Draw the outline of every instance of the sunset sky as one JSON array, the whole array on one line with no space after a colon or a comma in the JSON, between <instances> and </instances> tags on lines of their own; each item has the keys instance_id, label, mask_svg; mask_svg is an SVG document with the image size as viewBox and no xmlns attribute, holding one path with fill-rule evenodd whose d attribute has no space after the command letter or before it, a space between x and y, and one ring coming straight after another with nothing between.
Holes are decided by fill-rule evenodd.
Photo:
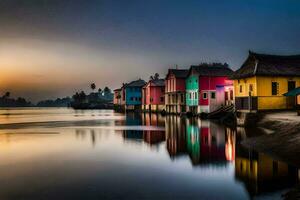
<instances>
[{"instance_id":1,"label":"sunset sky","mask_svg":"<svg viewBox=\"0 0 300 200\"><path fill-rule=\"evenodd\" d=\"M172 67L176 64L181 67L185 67L202 62L227 62L234 70L240 66L247 55L249 49L262 53L289 54L300 54L300 0L210 0L206 1L196 0L179 1L175 0L0 0L0 94L10 90L12 96L23 96L33 101L70 95L77 90L88 90L88 85L94 81L98 87L108 86L114 89L124 82L141 77L147 79L152 74L157 72L164 76L168 67Z\"/></svg>"}]
</instances>

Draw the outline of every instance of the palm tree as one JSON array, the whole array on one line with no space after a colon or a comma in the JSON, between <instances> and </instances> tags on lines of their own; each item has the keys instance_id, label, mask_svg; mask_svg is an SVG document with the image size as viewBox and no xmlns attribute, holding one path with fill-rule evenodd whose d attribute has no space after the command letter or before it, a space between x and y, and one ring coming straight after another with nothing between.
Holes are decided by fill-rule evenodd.
<instances>
[{"instance_id":1,"label":"palm tree","mask_svg":"<svg viewBox=\"0 0 300 200\"><path fill-rule=\"evenodd\" d=\"M155 73L153 77L151 74L150 79L151 80L158 80L159 78L159 74L157 73Z\"/></svg>"},{"instance_id":2,"label":"palm tree","mask_svg":"<svg viewBox=\"0 0 300 200\"><path fill-rule=\"evenodd\" d=\"M10 96L10 92L6 92L3 96L3 98L9 98Z\"/></svg>"},{"instance_id":3,"label":"palm tree","mask_svg":"<svg viewBox=\"0 0 300 200\"><path fill-rule=\"evenodd\" d=\"M94 91L96 87L96 84L95 83L91 83L90 88Z\"/></svg>"},{"instance_id":4,"label":"palm tree","mask_svg":"<svg viewBox=\"0 0 300 200\"><path fill-rule=\"evenodd\" d=\"M107 94L107 93L111 93L111 90L106 86L104 89L104 93Z\"/></svg>"}]
</instances>

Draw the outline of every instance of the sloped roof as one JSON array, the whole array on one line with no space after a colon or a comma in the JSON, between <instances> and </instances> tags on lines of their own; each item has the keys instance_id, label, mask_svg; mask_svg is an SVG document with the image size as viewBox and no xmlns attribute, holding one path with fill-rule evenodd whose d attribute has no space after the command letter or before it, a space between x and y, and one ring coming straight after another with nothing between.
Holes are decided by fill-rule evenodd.
<instances>
[{"instance_id":1,"label":"sloped roof","mask_svg":"<svg viewBox=\"0 0 300 200\"><path fill-rule=\"evenodd\" d=\"M121 91L121 88L116 88L118 89L114 89L113 91Z\"/></svg>"},{"instance_id":2,"label":"sloped roof","mask_svg":"<svg viewBox=\"0 0 300 200\"><path fill-rule=\"evenodd\" d=\"M166 77L168 77L169 74L175 74L173 75L177 78L186 78L188 74L189 70L187 69L170 69L169 68L168 73Z\"/></svg>"},{"instance_id":3,"label":"sloped roof","mask_svg":"<svg viewBox=\"0 0 300 200\"><path fill-rule=\"evenodd\" d=\"M233 72L226 64L216 63L212 63L214 64L208 64L192 65L190 68L189 73L193 70L197 72L199 75L200 76L230 76L234 73Z\"/></svg>"},{"instance_id":4,"label":"sloped roof","mask_svg":"<svg viewBox=\"0 0 300 200\"><path fill-rule=\"evenodd\" d=\"M153 79L155 80L151 80L149 81L153 84L151 85L158 86L165 86L165 80L163 79Z\"/></svg>"},{"instance_id":5,"label":"sloped roof","mask_svg":"<svg viewBox=\"0 0 300 200\"><path fill-rule=\"evenodd\" d=\"M234 73L231 78L234 79L244 78L254 76L260 75L261 76L300 76L300 55L285 55L287 56L279 55L274 55L260 54L249 51L249 53L248 57L241 67L235 72Z\"/></svg>"},{"instance_id":6,"label":"sloped roof","mask_svg":"<svg viewBox=\"0 0 300 200\"><path fill-rule=\"evenodd\" d=\"M146 83L144 80L140 79L133 81L127 84L126 83L126 87L143 87Z\"/></svg>"}]
</instances>

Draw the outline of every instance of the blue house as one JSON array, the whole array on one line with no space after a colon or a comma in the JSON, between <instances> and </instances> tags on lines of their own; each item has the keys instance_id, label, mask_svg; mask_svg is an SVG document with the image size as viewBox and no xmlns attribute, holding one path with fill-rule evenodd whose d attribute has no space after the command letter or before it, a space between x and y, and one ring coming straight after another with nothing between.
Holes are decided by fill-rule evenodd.
<instances>
[{"instance_id":1,"label":"blue house","mask_svg":"<svg viewBox=\"0 0 300 200\"><path fill-rule=\"evenodd\" d=\"M126 84L125 89L125 109L128 110L132 110L139 109L141 108L142 100L142 88L146 83L144 80L140 79L139 79Z\"/></svg>"}]
</instances>

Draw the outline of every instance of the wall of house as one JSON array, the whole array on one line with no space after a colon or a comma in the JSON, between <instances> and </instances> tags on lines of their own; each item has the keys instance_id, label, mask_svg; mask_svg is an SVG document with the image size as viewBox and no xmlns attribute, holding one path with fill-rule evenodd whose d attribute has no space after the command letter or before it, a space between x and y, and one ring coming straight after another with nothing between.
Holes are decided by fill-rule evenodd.
<instances>
[{"instance_id":1,"label":"wall of house","mask_svg":"<svg viewBox=\"0 0 300 200\"><path fill-rule=\"evenodd\" d=\"M142 101L144 105L165 105L165 86L154 86L150 84L149 84L143 89L144 93L143 96Z\"/></svg>"},{"instance_id":2,"label":"wall of house","mask_svg":"<svg viewBox=\"0 0 300 200\"><path fill-rule=\"evenodd\" d=\"M291 102L290 100L294 97L286 97L282 95L288 91L288 81L295 81L296 87L300 87L300 77L277 77L255 76L257 77L246 78L244 79L234 80L234 87L235 97L248 97L250 92L252 96L258 96L258 110L282 109L293 108L293 98ZM278 95L272 95L272 82L278 82ZM250 84L253 88L253 91L250 91ZM242 92L240 92L240 86L242 86Z\"/></svg>"},{"instance_id":3,"label":"wall of house","mask_svg":"<svg viewBox=\"0 0 300 200\"><path fill-rule=\"evenodd\" d=\"M165 97L165 104L168 105L172 104L173 105L185 104L185 79L180 78L176 78L172 73L171 75L169 75L165 82L165 92L166 90ZM181 98L182 96L183 98L183 99ZM177 93L180 92L182 93Z\"/></svg>"},{"instance_id":4,"label":"wall of house","mask_svg":"<svg viewBox=\"0 0 300 200\"><path fill-rule=\"evenodd\" d=\"M252 85L253 89L253 91L251 91L251 96L257 96L257 81L256 77L251 77L249 78L234 80L234 89L235 97L245 97L249 96L250 89L250 85ZM242 87L242 91L240 91L240 87Z\"/></svg>"},{"instance_id":5,"label":"wall of house","mask_svg":"<svg viewBox=\"0 0 300 200\"><path fill-rule=\"evenodd\" d=\"M186 105L189 106L194 106L198 105L199 81L199 76L197 74L193 74L188 77L185 82L186 86Z\"/></svg>"},{"instance_id":6,"label":"wall of house","mask_svg":"<svg viewBox=\"0 0 300 200\"><path fill-rule=\"evenodd\" d=\"M121 90L121 105L125 105L126 101L126 94L124 86Z\"/></svg>"},{"instance_id":7,"label":"wall of house","mask_svg":"<svg viewBox=\"0 0 300 200\"><path fill-rule=\"evenodd\" d=\"M126 87L126 105L141 105L142 97L142 89L138 87Z\"/></svg>"},{"instance_id":8,"label":"wall of house","mask_svg":"<svg viewBox=\"0 0 300 200\"><path fill-rule=\"evenodd\" d=\"M151 86L150 95L151 93L150 100L150 104L153 105L164 105L165 103L164 98L165 94L164 90L165 92L165 88L164 86L160 87L156 86Z\"/></svg>"},{"instance_id":9,"label":"wall of house","mask_svg":"<svg viewBox=\"0 0 300 200\"><path fill-rule=\"evenodd\" d=\"M165 91L168 92L172 92L176 91L176 77L172 74L170 75L169 75L167 79L165 81Z\"/></svg>"},{"instance_id":10,"label":"wall of house","mask_svg":"<svg viewBox=\"0 0 300 200\"><path fill-rule=\"evenodd\" d=\"M121 103L121 96L120 97L121 93L120 91L114 91L114 95L113 104L118 105L122 104ZM118 98L119 96L120 98Z\"/></svg>"},{"instance_id":11,"label":"wall of house","mask_svg":"<svg viewBox=\"0 0 300 200\"><path fill-rule=\"evenodd\" d=\"M181 79L177 78L176 81L176 91L183 91L184 93L185 89L185 79L179 78Z\"/></svg>"},{"instance_id":12,"label":"wall of house","mask_svg":"<svg viewBox=\"0 0 300 200\"><path fill-rule=\"evenodd\" d=\"M262 110L267 109L283 109L292 108L292 105L289 105L288 98L282 95L287 92L288 92L288 81L295 81L296 85L296 87L300 87L300 77L293 77L295 78L289 77L257 77L257 95L259 96L258 101L258 109ZM278 84L278 94L276 95L272 95L272 82L277 82ZM294 97L289 97L292 98Z\"/></svg>"},{"instance_id":13,"label":"wall of house","mask_svg":"<svg viewBox=\"0 0 300 200\"><path fill-rule=\"evenodd\" d=\"M143 90L144 92L143 98L144 96L143 104L145 105L149 105L150 103L150 99L151 95L150 90L150 85L149 83L146 87L145 86Z\"/></svg>"},{"instance_id":14,"label":"wall of house","mask_svg":"<svg viewBox=\"0 0 300 200\"><path fill-rule=\"evenodd\" d=\"M228 81L228 77L200 77L199 84L200 91L199 100L199 104L202 108L201 107L202 112L212 112L219 108L220 106L225 105L225 87L223 86L227 85L228 88L231 83L233 86L233 81L229 80ZM211 93L214 93L215 98L212 98L213 94ZM205 92L206 94L206 99L205 96Z\"/></svg>"}]
</instances>

